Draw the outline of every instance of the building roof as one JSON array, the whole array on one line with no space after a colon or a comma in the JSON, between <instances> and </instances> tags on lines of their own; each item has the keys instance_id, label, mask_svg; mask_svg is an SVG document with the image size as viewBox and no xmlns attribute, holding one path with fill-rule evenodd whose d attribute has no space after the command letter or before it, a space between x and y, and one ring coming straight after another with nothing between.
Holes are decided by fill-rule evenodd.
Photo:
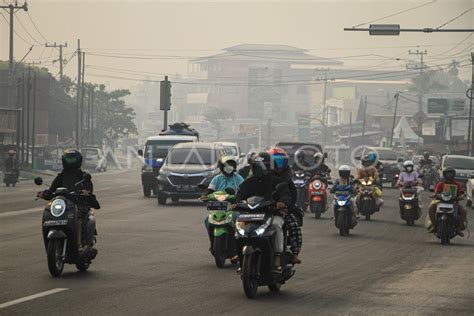
<instances>
[{"instance_id":1,"label":"building roof","mask_svg":"<svg viewBox=\"0 0 474 316\"><path fill-rule=\"evenodd\" d=\"M248 44L244 43L246 44L241 44L226 48L224 48L224 50L229 52L238 51L255 51L259 52L263 51L274 52L283 52L302 53L307 51L307 50L299 48L286 45L264 44Z\"/></svg>"}]
</instances>

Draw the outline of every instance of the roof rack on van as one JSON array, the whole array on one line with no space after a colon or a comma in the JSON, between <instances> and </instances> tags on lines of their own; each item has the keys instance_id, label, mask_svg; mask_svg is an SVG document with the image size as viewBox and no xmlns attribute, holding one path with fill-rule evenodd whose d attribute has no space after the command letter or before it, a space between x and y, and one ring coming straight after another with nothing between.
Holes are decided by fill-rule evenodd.
<instances>
[{"instance_id":1,"label":"roof rack on van","mask_svg":"<svg viewBox=\"0 0 474 316\"><path fill-rule=\"evenodd\" d=\"M183 122L178 122L180 123L176 123L169 125L169 129L163 130L159 133L160 136L165 135L183 135L196 136L199 140L199 133L198 131L188 126L190 125Z\"/></svg>"}]
</instances>

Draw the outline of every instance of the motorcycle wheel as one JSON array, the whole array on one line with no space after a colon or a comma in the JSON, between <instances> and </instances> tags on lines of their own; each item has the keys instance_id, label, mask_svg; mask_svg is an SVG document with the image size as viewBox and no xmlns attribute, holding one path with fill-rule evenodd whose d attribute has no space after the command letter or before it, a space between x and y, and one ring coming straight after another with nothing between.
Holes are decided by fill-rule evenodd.
<instances>
[{"instance_id":1,"label":"motorcycle wheel","mask_svg":"<svg viewBox=\"0 0 474 316\"><path fill-rule=\"evenodd\" d=\"M320 203L316 203L311 207L313 207L313 211L315 215L316 220L317 219L320 219L322 214L322 207Z\"/></svg>"},{"instance_id":2,"label":"motorcycle wheel","mask_svg":"<svg viewBox=\"0 0 474 316\"><path fill-rule=\"evenodd\" d=\"M222 268L224 267L226 258L224 248L225 250L226 239L226 235L222 235L218 237L214 237L214 241L213 245L214 249L213 250L213 254L215 259L215 263L218 268Z\"/></svg>"},{"instance_id":3,"label":"motorcycle wheel","mask_svg":"<svg viewBox=\"0 0 474 316\"><path fill-rule=\"evenodd\" d=\"M272 292L279 292L280 290L281 284L279 283L274 283L276 284L272 284L268 285L269 290Z\"/></svg>"},{"instance_id":4,"label":"motorcycle wheel","mask_svg":"<svg viewBox=\"0 0 474 316\"><path fill-rule=\"evenodd\" d=\"M53 239L48 242L47 251L47 259L48 267L50 274L54 277L58 277L62 274L64 267L64 262L62 258L63 246L64 241L57 239Z\"/></svg>"},{"instance_id":5,"label":"motorcycle wheel","mask_svg":"<svg viewBox=\"0 0 474 316\"><path fill-rule=\"evenodd\" d=\"M370 221L371 217L371 214L366 214L365 216L365 220Z\"/></svg>"},{"instance_id":6,"label":"motorcycle wheel","mask_svg":"<svg viewBox=\"0 0 474 316\"><path fill-rule=\"evenodd\" d=\"M439 238L440 236L441 243L442 245L446 245L449 244L448 227L448 223L447 219L444 219L444 221L443 219L439 225L438 234Z\"/></svg>"},{"instance_id":7,"label":"motorcycle wheel","mask_svg":"<svg viewBox=\"0 0 474 316\"><path fill-rule=\"evenodd\" d=\"M341 214L337 217L339 232L340 236L344 236L346 235L348 230L345 226L345 222L346 222L345 218L345 214Z\"/></svg>"},{"instance_id":8,"label":"motorcycle wheel","mask_svg":"<svg viewBox=\"0 0 474 316\"><path fill-rule=\"evenodd\" d=\"M408 226L414 226L414 220L413 216L414 216L412 212L411 212L407 214L407 217L406 222Z\"/></svg>"},{"instance_id":9,"label":"motorcycle wheel","mask_svg":"<svg viewBox=\"0 0 474 316\"><path fill-rule=\"evenodd\" d=\"M143 186L143 191L144 197L150 197L151 195L152 188L149 186Z\"/></svg>"},{"instance_id":10,"label":"motorcycle wheel","mask_svg":"<svg viewBox=\"0 0 474 316\"><path fill-rule=\"evenodd\" d=\"M165 205L167 200L167 196L162 194L158 193L157 198L159 206L160 205Z\"/></svg>"},{"instance_id":11,"label":"motorcycle wheel","mask_svg":"<svg viewBox=\"0 0 474 316\"><path fill-rule=\"evenodd\" d=\"M256 297L258 286L257 280L255 277L256 271L256 264L253 255L245 255L243 260L242 271L242 280L244 291L248 299L252 299Z\"/></svg>"}]
</instances>

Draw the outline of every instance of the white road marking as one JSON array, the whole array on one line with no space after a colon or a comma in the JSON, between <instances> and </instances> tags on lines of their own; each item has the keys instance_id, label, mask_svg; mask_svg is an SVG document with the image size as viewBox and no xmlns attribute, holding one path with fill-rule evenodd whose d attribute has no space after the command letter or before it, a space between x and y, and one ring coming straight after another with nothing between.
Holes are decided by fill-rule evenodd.
<instances>
[{"instance_id":1,"label":"white road marking","mask_svg":"<svg viewBox=\"0 0 474 316\"><path fill-rule=\"evenodd\" d=\"M28 301L32 300L49 295L57 293L63 291L68 290L68 288L56 288L51 290L42 292L32 295L21 298L8 302L1 304L0 305L0 309L1 309L14 305Z\"/></svg>"},{"instance_id":2,"label":"white road marking","mask_svg":"<svg viewBox=\"0 0 474 316\"><path fill-rule=\"evenodd\" d=\"M42 208L41 206L39 207L29 209L14 211L2 213L0 213L0 218L15 216L20 215L32 213L42 211L44 210L44 205Z\"/></svg>"}]
</instances>

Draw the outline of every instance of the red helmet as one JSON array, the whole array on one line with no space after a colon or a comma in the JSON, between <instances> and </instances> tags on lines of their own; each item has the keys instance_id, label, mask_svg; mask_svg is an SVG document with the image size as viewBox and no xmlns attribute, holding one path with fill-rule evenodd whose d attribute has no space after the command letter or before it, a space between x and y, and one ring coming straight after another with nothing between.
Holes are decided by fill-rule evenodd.
<instances>
[{"instance_id":1,"label":"red helmet","mask_svg":"<svg viewBox=\"0 0 474 316\"><path fill-rule=\"evenodd\" d=\"M267 153L271 156L271 161L273 165L273 169L276 171L281 171L285 169L288 165L289 159L289 157L285 150L281 148L275 147L268 150L267 149Z\"/></svg>"},{"instance_id":2,"label":"red helmet","mask_svg":"<svg viewBox=\"0 0 474 316\"><path fill-rule=\"evenodd\" d=\"M12 157L16 154L15 150L11 149L10 150L9 149L7 153L8 155L8 156Z\"/></svg>"}]
</instances>

